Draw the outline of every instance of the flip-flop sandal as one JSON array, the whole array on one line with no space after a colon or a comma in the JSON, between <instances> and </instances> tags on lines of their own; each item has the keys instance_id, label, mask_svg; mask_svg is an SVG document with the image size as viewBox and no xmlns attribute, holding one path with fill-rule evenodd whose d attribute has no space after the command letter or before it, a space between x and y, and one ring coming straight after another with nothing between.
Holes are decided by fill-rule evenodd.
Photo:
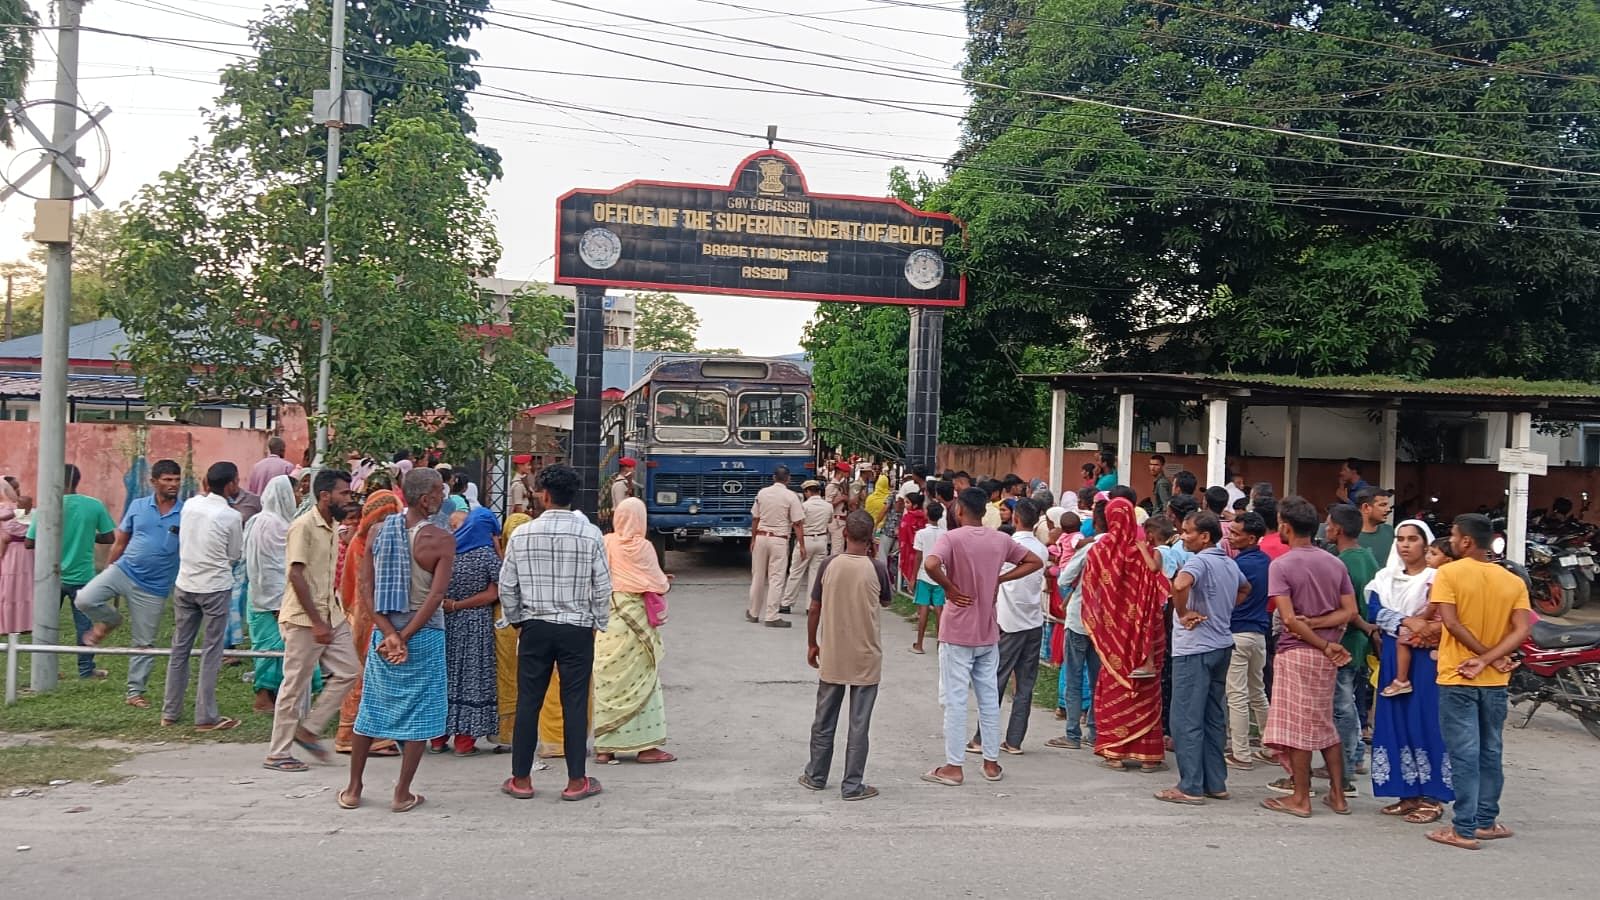
<instances>
[{"instance_id":1,"label":"flip-flop sandal","mask_svg":"<svg viewBox=\"0 0 1600 900\"><path fill-rule=\"evenodd\" d=\"M1322 804L1337 815L1347 816L1353 814L1347 802L1343 809L1339 809L1334 807L1331 802L1335 795L1332 791L1322 799Z\"/></svg>"},{"instance_id":2,"label":"flip-flop sandal","mask_svg":"<svg viewBox=\"0 0 1600 900\"><path fill-rule=\"evenodd\" d=\"M408 812L422 805L425 801L425 796L418 794L414 794L411 800L405 804L391 805L391 812L400 813Z\"/></svg>"},{"instance_id":3,"label":"flip-flop sandal","mask_svg":"<svg viewBox=\"0 0 1600 900\"><path fill-rule=\"evenodd\" d=\"M941 785L954 787L963 785L963 781L958 781L938 773L937 770L932 770L920 776L921 780L927 782Z\"/></svg>"},{"instance_id":4,"label":"flip-flop sandal","mask_svg":"<svg viewBox=\"0 0 1600 900\"><path fill-rule=\"evenodd\" d=\"M1474 833L1474 838L1481 841L1488 840L1496 840L1512 838L1516 834L1512 830L1501 824L1497 824L1489 829L1476 829Z\"/></svg>"},{"instance_id":5,"label":"flip-flop sandal","mask_svg":"<svg viewBox=\"0 0 1600 900\"><path fill-rule=\"evenodd\" d=\"M909 648L909 652L913 654L920 655L925 655L926 651L924 650L913 647Z\"/></svg>"},{"instance_id":6,"label":"flip-flop sandal","mask_svg":"<svg viewBox=\"0 0 1600 900\"><path fill-rule=\"evenodd\" d=\"M238 727L242 721L233 718L223 717L216 722L208 725L195 725L195 731L205 733L230 730Z\"/></svg>"},{"instance_id":7,"label":"flip-flop sandal","mask_svg":"<svg viewBox=\"0 0 1600 900\"><path fill-rule=\"evenodd\" d=\"M798 778L798 783L803 787L814 792L820 792L826 789L826 784L819 784L808 778L805 774L801 774Z\"/></svg>"},{"instance_id":8,"label":"flip-flop sandal","mask_svg":"<svg viewBox=\"0 0 1600 900\"><path fill-rule=\"evenodd\" d=\"M1207 792L1205 795L1206 798L1220 801L1225 801L1231 799L1231 794L1225 790L1221 792Z\"/></svg>"},{"instance_id":9,"label":"flip-flop sandal","mask_svg":"<svg viewBox=\"0 0 1600 900\"><path fill-rule=\"evenodd\" d=\"M279 759L270 759L263 762L263 768L273 771L291 773L302 773L308 771L309 767L303 762L297 759L290 757Z\"/></svg>"},{"instance_id":10,"label":"flip-flop sandal","mask_svg":"<svg viewBox=\"0 0 1600 900\"><path fill-rule=\"evenodd\" d=\"M501 792L516 799L522 800L533 799L535 795L535 791L531 788L525 791L515 787L513 779L508 778L501 785Z\"/></svg>"},{"instance_id":11,"label":"flip-flop sandal","mask_svg":"<svg viewBox=\"0 0 1600 900\"><path fill-rule=\"evenodd\" d=\"M1398 817L1405 816L1419 808L1419 804L1414 801L1403 800L1384 807L1379 810L1380 814L1387 816Z\"/></svg>"},{"instance_id":12,"label":"flip-flop sandal","mask_svg":"<svg viewBox=\"0 0 1600 900\"><path fill-rule=\"evenodd\" d=\"M1023 750L1002 744L1000 748L1001 752L1011 755L1017 755L1019 756L1024 754Z\"/></svg>"},{"instance_id":13,"label":"flip-flop sandal","mask_svg":"<svg viewBox=\"0 0 1600 900\"><path fill-rule=\"evenodd\" d=\"M150 702L143 696L136 695L125 700L126 705L136 708L143 709L147 709L151 708Z\"/></svg>"},{"instance_id":14,"label":"flip-flop sandal","mask_svg":"<svg viewBox=\"0 0 1600 900\"><path fill-rule=\"evenodd\" d=\"M842 799L847 802L871 799L879 796L880 792L876 787L870 786L864 786L861 790L853 794L843 795Z\"/></svg>"},{"instance_id":15,"label":"flip-flop sandal","mask_svg":"<svg viewBox=\"0 0 1600 900\"><path fill-rule=\"evenodd\" d=\"M1174 789L1168 789L1154 793L1154 798L1161 801L1180 805L1195 806L1206 805L1205 798L1186 795Z\"/></svg>"},{"instance_id":16,"label":"flip-flop sandal","mask_svg":"<svg viewBox=\"0 0 1600 900\"><path fill-rule=\"evenodd\" d=\"M1286 814L1299 818L1308 819L1313 815L1308 811L1305 812L1288 807L1282 803L1281 798L1268 798L1261 801L1261 806L1270 811Z\"/></svg>"},{"instance_id":17,"label":"flip-flop sandal","mask_svg":"<svg viewBox=\"0 0 1600 900\"><path fill-rule=\"evenodd\" d=\"M665 753L659 757L645 758L636 758L636 762L641 765L664 764L674 762L678 759L676 756L670 753Z\"/></svg>"},{"instance_id":18,"label":"flip-flop sandal","mask_svg":"<svg viewBox=\"0 0 1600 900\"><path fill-rule=\"evenodd\" d=\"M369 757L380 757L389 758L402 756L402 752L399 746L395 743L391 742L381 748L375 747L369 751Z\"/></svg>"},{"instance_id":19,"label":"flip-flop sandal","mask_svg":"<svg viewBox=\"0 0 1600 900\"><path fill-rule=\"evenodd\" d=\"M100 642L114 630L111 626L106 625L102 623L97 623L83 636L82 645L89 647L98 647Z\"/></svg>"},{"instance_id":20,"label":"flip-flop sandal","mask_svg":"<svg viewBox=\"0 0 1600 900\"><path fill-rule=\"evenodd\" d=\"M984 780L990 782L998 782L1004 779L1003 770L991 775L985 770L981 772Z\"/></svg>"},{"instance_id":21,"label":"flip-flop sandal","mask_svg":"<svg viewBox=\"0 0 1600 900\"><path fill-rule=\"evenodd\" d=\"M1417 807L1403 816L1403 821L1410 824L1432 824L1442 819L1444 812L1443 807L1430 804L1426 804Z\"/></svg>"},{"instance_id":22,"label":"flip-flop sandal","mask_svg":"<svg viewBox=\"0 0 1600 900\"><path fill-rule=\"evenodd\" d=\"M467 758L479 755L482 751L475 746L469 750L464 752L460 751L454 751L453 755L458 758Z\"/></svg>"},{"instance_id":23,"label":"flip-flop sandal","mask_svg":"<svg viewBox=\"0 0 1600 900\"><path fill-rule=\"evenodd\" d=\"M1477 840L1462 838L1451 827L1439 830L1427 832L1426 837L1432 842L1467 850L1478 850L1481 846Z\"/></svg>"},{"instance_id":24,"label":"flip-flop sandal","mask_svg":"<svg viewBox=\"0 0 1600 900\"><path fill-rule=\"evenodd\" d=\"M572 802L580 801L602 793L602 785L598 780L592 777L586 777L584 787L577 791L562 791L561 800Z\"/></svg>"},{"instance_id":25,"label":"flip-flop sandal","mask_svg":"<svg viewBox=\"0 0 1600 900\"><path fill-rule=\"evenodd\" d=\"M973 754L982 754L982 747L980 743L969 743L966 748L966 753Z\"/></svg>"},{"instance_id":26,"label":"flip-flop sandal","mask_svg":"<svg viewBox=\"0 0 1600 900\"><path fill-rule=\"evenodd\" d=\"M318 741L308 741L295 737L294 744L304 750L316 759L319 763L327 764L332 762L332 754Z\"/></svg>"},{"instance_id":27,"label":"flip-flop sandal","mask_svg":"<svg viewBox=\"0 0 1600 900\"><path fill-rule=\"evenodd\" d=\"M353 801L347 800L348 792L345 790L340 790L336 797L337 803L340 808L346 810L354 810L359 808L361 804L361 799L359 796Z\"/></svg>"},{"instance_id":28,"label":"flip-flop sandal","mask_svg":"<svg viewBox=\"0 0 1600 900\"><path fill-rule=\"evenodd\" d=\"M1101 767L1116 771L1126 771L1127 767L1119 760L1105 760L1099 764Z\"/></svg>"},{"instance_id":29,"label":"flip-flop sandal","mask_svg":"<svg viewBox=\"0 0 1600 900\"><path fill-rule=\"evenodd\" d=\"M1170 767L1164 763L1159 763L1153 766L1140 766L1137 771L1142 774L1151 774L1169 771Z\"/></svg>"}]
</instances>

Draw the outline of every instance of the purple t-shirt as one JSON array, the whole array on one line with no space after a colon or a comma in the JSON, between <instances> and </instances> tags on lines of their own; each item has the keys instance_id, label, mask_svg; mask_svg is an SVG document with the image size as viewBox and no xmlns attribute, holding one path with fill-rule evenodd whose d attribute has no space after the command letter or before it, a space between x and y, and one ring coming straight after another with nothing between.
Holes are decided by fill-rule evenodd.
<instances>
[{"instance_id":1,"label":"purple t-shirt","mask_svg":"<svg viewBox=\"0 0 1600 900\"><path fill-rule=\"evenodd\" d=\"M1338 557L1317 547L1304 546L1292 548L1269 564L1269 598L1289 597L1296 617L1312 618L1333 612L1339 608L1341 596L1355 594L1348 570ZM1309 645L1286 629L1279 637L1276 646L1277 652ZM1317 630L1318 636L1328 641L1339 642L1345 626Z\"/></svg>"},{"instance_id":2,"label":"purple t-shirt","mask_svg":"<svg viewBox=\"0 0 1600 900\"><path fill-rule=\"evenodd\" d=\"M1027 548L1002 532L977 526L965 526L941 534L929 555L938 557L943 563L948 579L964 594L972 598L973 604L964 608L948 602L939 616L939 641L959 646L980 647L999 643L1000 634L996 610L998 583L1003 563L1020 564L1033 556Z\"/></svg>"}]
</instances>

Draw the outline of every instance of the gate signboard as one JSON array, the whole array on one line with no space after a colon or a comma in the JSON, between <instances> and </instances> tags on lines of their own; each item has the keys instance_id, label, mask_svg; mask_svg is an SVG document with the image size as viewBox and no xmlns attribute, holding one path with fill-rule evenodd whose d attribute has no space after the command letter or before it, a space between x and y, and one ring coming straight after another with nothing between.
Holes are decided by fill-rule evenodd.
<instances>
[{"instance_id":1,"label":"gate signboard","mask_svg":"<svg viewBox=\"0 0 1600 900\"><path fill-rule=\"evenodd\" d=\"M576 190L559 197L555 283L678 292L936 307L964 307L967 281L944 258L946 240L959 237L961 225L950 215L918 210L898 200L811 193L795 160L780 151L764 150L741 161L727 186L637 180L612 190Z\"/></svg>"}]
</instances>

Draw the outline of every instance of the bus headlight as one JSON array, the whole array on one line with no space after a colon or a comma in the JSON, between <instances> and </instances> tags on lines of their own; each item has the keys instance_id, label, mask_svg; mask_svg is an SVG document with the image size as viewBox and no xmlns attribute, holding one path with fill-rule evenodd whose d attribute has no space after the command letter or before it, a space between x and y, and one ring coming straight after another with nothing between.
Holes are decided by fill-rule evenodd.
<instances>
[{"instance_id":1,"label":"bus headlight","mask_svg":"<svg viewBox=\"0 0 1600 900\"><path fill-rule=\"evenodd\" d=\"M688 509L688 513L691 515L696 515L700 512L700 508L699 504L695 502L690 502Z\"/></svg>"},{"instance_id":2,"label":"bus headlight","mask_svg":"<svg viewBox=\"0 0 1600 900\"><path fill-rule=\"evenodd\" d=\"M656 495L656 501L658 505L667 506L672 506L678 504L678 493L671 491L659 491Z\"/></svg>"}]
</instances>

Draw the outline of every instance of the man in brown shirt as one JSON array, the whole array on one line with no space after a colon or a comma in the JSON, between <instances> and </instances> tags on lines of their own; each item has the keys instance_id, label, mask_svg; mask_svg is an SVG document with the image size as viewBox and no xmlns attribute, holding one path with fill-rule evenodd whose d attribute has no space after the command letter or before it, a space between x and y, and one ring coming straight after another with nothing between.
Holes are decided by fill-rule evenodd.
<instances>
[{"instance_id":1,"label":"man in brown shirt","mask_svg":"<svg viewBox=\"0 0 1600 900\"><path fill-rule=\"evenodd\" d=\"M320 744L321 733L340 710L344 697L353 688L360 665L351 631L341 603L335 598L334 579L339 544L338 527L355 503L350 486L350 473L324 468L315 475L313 486L316 505L291 523L287 538L288 586L277 616L284 646L283 675L276 702L271 740L264 767L279 772L306 772L307 766L291 754L295 744L321 762L331 761L331 753ZM327 669L327 682L307 716L302 717L304 698L319 667Z\"/></svg>"},{"instance_id":2,"label":"man in brown shirt","mask_svg":"<svg viewBox=\"0 0 1600 900\"><path fill-rule=\"evenodd\" d=\"M773 483L759 491L752 507L752 581L746 619L750 623L763 622L767 627L790 628L791 623L779 617L779 608L784 590L789 535L793 533L802 560L806 558L804 523L805 516L801 500L788 486L790 475L788 468L780 465L773 472Z\"/></svg>"},{"instance_id":3,"label":"man in brown shirt","mask_svg":"<svg viewBox=\"0 0 1600 900\"><path fill-rule=\"evenodd\" d=\"M845 553L827 558L813 588L808 618L808 664L819 670L818 698L810 745L810 760L798 782L814 792L824 790L832 760L837 723L847 688L850 696L849 733L841 791L844 801L863 800L878 796L879 790L863 782L871 714L877 697L882 665L879 610L891 604L890 578L885 564L871 557L872 517L859 509L847 517Z\"/></svg>"},{"instance_id":4,"label":"man in brown shirt","mask_svg":"<svg viewBox=\"0 0 1600 900\"><path fill-rule=\"evenodd\" d=\"M831 474L824 491L824 500L832 506L833 515L828 527L829 544L828 555L838 555L844 551L844 525L848 510L849 478L852 469L849 463L841 461L833 465Z\"/></svg>"}]
</instances>

